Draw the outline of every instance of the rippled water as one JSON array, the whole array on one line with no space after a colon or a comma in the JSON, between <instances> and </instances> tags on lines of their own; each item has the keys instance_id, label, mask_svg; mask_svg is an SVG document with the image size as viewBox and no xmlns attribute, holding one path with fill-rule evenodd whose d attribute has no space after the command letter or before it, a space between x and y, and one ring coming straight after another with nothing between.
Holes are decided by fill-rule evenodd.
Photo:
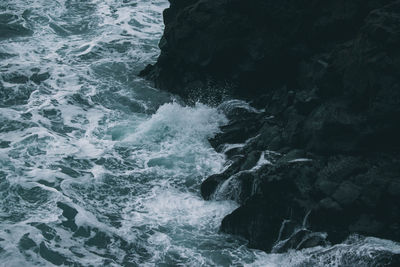
<instances>
[{"instance_id":1,"label":"rippled water","mask_svg":"<svg viewBox=\"0 0 400 267\"><path fill-rule=\"evenodd\" d=\"M224 168L225 158L213 150L207 141L227 120L219 109L199 104L193 107L184 107L169 94L156 90L136 75L147 63L154 62L159 53L157 44L162 32L162 12L168 5L167 0L2 0L0 4L0 260L0 266L45 266L58 265L89 266L189 266L212 265L292 266L306 264L334 265L349 251L347 247L324 248L325 256L315 256L322 248L280 255L268 254L246 248L244 240L217 232L223 217L237 207L233 201L203 201L199 194L199 185L205 177ZM368 254L384 241L373 239L359 239L351 248ZM399 249L397 244L385 243L384 248Z\"/></svg>"}]
</instances>

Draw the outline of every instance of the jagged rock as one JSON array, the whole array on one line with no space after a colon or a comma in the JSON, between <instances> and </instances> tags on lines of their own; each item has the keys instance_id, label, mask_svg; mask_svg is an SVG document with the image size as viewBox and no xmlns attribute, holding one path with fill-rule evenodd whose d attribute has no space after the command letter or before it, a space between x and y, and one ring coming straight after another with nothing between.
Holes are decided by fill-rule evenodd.
<instances>
[{"instance_id":1,"label":"jagged rock","mask_svg":"<svg viewBox=\"0 0 400 267\"><path fill-rule=\"evenodd\" d=\"M231 93L247 97L285 84L291 87L296 87L297 64L304 58L353 37L361 25L364 18L369 11L391 1L343 1L303 1L287 0L283 1L269 0L244 1L236 0L223 1L219 0L177 1L171 0L171 7L164 12L165 29L163 37L160 42L161 54L158 61L152 69L147 68L143 75L151 73L158 87L186 96L190 95L193 90L203 90L211 84L224 85L228 81L232 84Z\"/></svg>"},{"instance_id":2,"label":"jagged rock","mask_svg":"<svg viewBox=\"0 0 400 267\"><path fill-rule=\"evenodd\" d=\"M324 246L328 244L326 240L327 235L324 233L313 233L312 231L305 229L301 229L296 231L288 238L279 242L273 247L272 252L276 253L280 253L288 251L290 249L300 249L313 247L318 246Z\"/></svg>"},{"instance_id":3,"label":"jagged rock","mask_svg":"<svg viewBox=\"0 0 400 267\"><path fill-rule=\"evenodd\" d=\"M209 140L211 145L218 151L221 151L222 145L227 144L233 144L244 143L251 137L255 136L262 125L263 120L259 114L253 113L245 113L237 116L227 125L221 127L221 133L218 134L213 138Z\"/></svg>"},{"instance_id":4,"label":"jagged rock","mask_svg":"<svg viewBox=\"0 0 400 267\"><path fill-rule=\"evenodd\" d=\"M253 150L255 151L252 151L248 154L247 155L246 159L242 165L241 164L240 170L242 171L249 170L256 166L256 165L259 160L261 155L261 151Z\"/></svg>"},{"instance_id":5,"label":"jagged rock","mask_svg":"<svg viewBox=\"0 0 400 267\"><path fill-rule=\"evenodd\" d=\"M207 178L201 185L201 194L204 199L209 200L211 199L213 193L214 193L218 186L220 184L228 178L223 175L224 174L216 174Z\"/></svg>"},{"instance_id":6,"label":"jagged rock","mask_svg":"<svg viewBox=\"0 0 400 267\"><path fill-rule=\"evenodd\" d=\"M155 82L156 86L178 94L189 102L194 98L207 100L207 95L214 94L213 99L221 102L227 95L246 99L265 112L250 112L240 109L227 115L230 121L210 142L217 151L226 153L233 163L224 173L211 176L203 182L201 189L203 198L210 199L224 185L223 197L237 201L242 205L222 220L221 231L244 236L252 247L270 251L278 239L290 238L295 228L307 227L305 234L327 232L327 241L334 243L341 242L353 232L400 241L400 138L400 52L400 0L329 0L325 1L267 0L244 1L238 0L170 0L172 6L164 12L165 32L160 44L161 54L156 64L145 69L142 74ZM322 245L325 241L314 236L304 240L295 235L292 243L282 250ZM270 163L253 169L259 154L265 155ZM289 220L292 226L282 237L282 222ZM230 150L225 150L227 144L243 144Z\"/></svg>"}]
</instances>

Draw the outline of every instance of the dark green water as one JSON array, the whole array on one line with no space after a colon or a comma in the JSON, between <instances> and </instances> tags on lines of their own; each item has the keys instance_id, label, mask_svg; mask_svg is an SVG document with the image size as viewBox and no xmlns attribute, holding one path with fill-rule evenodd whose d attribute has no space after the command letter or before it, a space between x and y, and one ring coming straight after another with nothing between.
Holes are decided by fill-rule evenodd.
<instances>
[{"instance_id":1,"label":"dark green water","mask_svg":"<svg viewBox=\"0 0 400 267\"><path fill-rule=\"evenodd\" d=\"M168 5L167 1L134 0L1 0L0 5L0 261L0 266L235 266L306 266L311 259L315 265L334 265L344 255L350 251L367 254L377 248L400 251L398 245L388 241L373 239L362 239L326 250L321 248L279 255L269 254L247 248L243 240L217 232L223 217L238 206L232 201L203 201L199 195L199 185L206 176L221 171L226 163L224 156L215 152L207 141L227 120L220 109L199 104L194 107L184 107L169 94L156 90L135 75L147 64L155 61L159 53L157 44L162 32L162 12ZM322 251L327 252L322 256L314 256Z\"/></svg>"}]
</instances>

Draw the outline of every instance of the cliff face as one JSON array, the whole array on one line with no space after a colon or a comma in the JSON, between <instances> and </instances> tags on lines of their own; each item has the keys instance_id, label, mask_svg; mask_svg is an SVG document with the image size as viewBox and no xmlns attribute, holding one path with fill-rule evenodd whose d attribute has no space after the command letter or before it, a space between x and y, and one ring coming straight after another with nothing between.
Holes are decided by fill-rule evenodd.
<instances>
[{"instance_id":1,"label":"cliff face","mask_svg":"<svg viewBox=\"0 0 400 267\"><path fill-rule=\"evenodd\" d=\"M164 35L160 43L161 55L154 69L152 69L157 86L182 95L186 95L211 85L217 87L229 84L231 93L245 97L257 95L284 85L296 89L300 86L299 76L301 69L298 63L316 54L331 51L335 44L354 38L367 14L372 10L391 1L387 0L348 1L344 0L312 1L284 0L256 0L252 1L230 0L173 1L170 8L164 12L165 26Z\"/></svg>"},{"instance_id":2,"label":"cliff face","mask_svg":"<svg viewBox=\"0 0 400 267\"><path fill-rule=\"evenodd\" d=\"M221 133L210 141L215 148L226 153L232 164L224 173L211 176L202 185L203 198L231 198L243 205L224 219L221 226L223 231L240 235L248 239L250 246L279 252L292 248L300 248L341 241L351 233L356 233L400 240L400 84L400 1L380 0L328 0L324 1L274 0L205 0L171 1L171 7L164 12L166 28L160 44L161 54L156 64L145 69L142 74L155 82L156 86L178 94L186 98L211 95L220 98L225 94L249 100L266 111L258 113L238 107L227 113L232 122L223 128ZM226 150L226 144L243 143L248 140L243 146Z\"/></svg>"}]
</instances>

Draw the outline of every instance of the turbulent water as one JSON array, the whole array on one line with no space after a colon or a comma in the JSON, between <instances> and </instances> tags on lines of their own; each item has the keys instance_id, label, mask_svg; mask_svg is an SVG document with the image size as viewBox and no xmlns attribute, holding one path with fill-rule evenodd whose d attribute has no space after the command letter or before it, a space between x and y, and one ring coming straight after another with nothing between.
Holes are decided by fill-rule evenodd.
<instances>
[{"instance_id":1,"label":"turbulent water","mask_svg":"<svg viewBox=\"0 0 400 267\"><path fill-rule=\"evenodd\" d=\"M162 12L168 5L168 1L162 0L1 0L0 6L0 266L45 266L60 265L85 266L230 266L264 266L337 265L344 262L355 263L354 253L367 261L375 251L400 251L399 246L393 242L370 238L353 237L349 242L330 248L318 248L285 254L268 254L247 248L243 240L219 232L218 228L223 217L238 206L232 201L203 201L199 194L199 185L206 176L222 170L226 165L224 156L214 151L207 141L228 121L220 109L198 104L193 107L184 107L169 94L154 89L136 75L146 64L154 62L159 52L157 47L162 31Z\"/></svg>"}]
</instances>

